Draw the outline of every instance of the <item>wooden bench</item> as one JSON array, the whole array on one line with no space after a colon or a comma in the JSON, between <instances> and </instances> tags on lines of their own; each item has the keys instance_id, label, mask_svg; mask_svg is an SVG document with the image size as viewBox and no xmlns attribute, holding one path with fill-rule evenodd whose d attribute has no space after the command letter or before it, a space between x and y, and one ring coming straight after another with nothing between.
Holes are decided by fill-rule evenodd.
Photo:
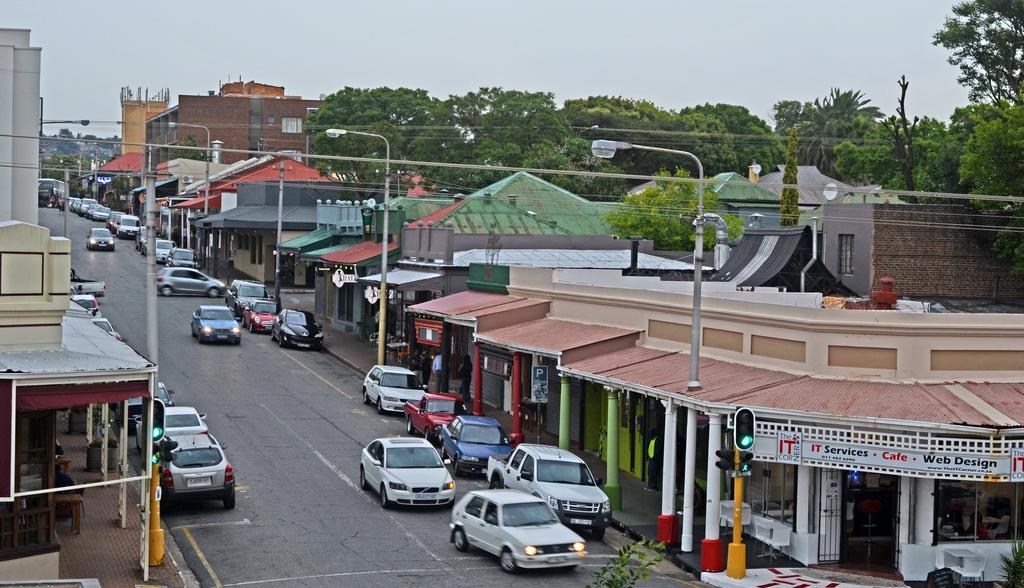
<instances>
[{"instance_id":1,"label":"wooden bench","mask_svg":"<svg viewBox=\"0 0 1024 588\"><path fill-rule=\"evenodd\" d=\"M72 529L76 534L80 534L82 507L83 509L83 499L81 494L73 493L68 494L55 494L55 502L59 511L61 508L70 509L72 524Z\"/></svg>"}]
</instances>

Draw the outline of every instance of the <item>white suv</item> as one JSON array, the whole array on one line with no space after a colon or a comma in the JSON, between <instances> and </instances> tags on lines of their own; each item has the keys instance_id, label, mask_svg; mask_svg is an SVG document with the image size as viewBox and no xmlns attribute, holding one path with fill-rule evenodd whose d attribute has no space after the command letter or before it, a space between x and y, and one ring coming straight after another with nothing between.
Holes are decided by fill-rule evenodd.
<instances>
[{"instance_id":1,"label":"white suv","mask_svg":"<svg viewBox=\"0 0 1024 588\"><path fill-rule=\"evenodd\" d=\"M172 438L178 445L172 454L173 460L163 468L161 483L163 494L161 501L168 504L189 501L221 500L225 509L233 509L235 505L235 481L233 469L224 454L222 448L212 436L205 434L198 435L180 435Z\"/></svg>"}]
</instances>

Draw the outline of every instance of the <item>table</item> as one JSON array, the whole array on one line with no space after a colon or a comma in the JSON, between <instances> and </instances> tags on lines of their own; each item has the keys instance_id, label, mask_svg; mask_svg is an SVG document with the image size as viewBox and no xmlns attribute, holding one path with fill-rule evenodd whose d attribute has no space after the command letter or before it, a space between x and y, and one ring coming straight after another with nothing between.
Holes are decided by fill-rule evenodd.
<instances>
[{"instance_id":1,"label":"table","mask_svg":"<svg viewBox=\"0 0 1024 588\"><path fill-rule=\"evenodd\" d=\"M71 461L69 457L62 455L56 457L56 464L59 469L65 474L69 474Z\"/></svg>"},{"instance_id":2,"label":"table","mask_svg":"<svg viewBox=\"0 0 1024 588\"><path fill-rule=\"evenodd\" d=\"M80 534L81 518L83 503L82 495L77 493L63 494L58 493L54 495L56 505L68 505L71 510L72 522L72 529L76 534Z\"/></svg>"},{"instance_id":3,"label":"table","mask_svg":"<svg viewBox=\"0 0 1024 588\"><path fill-rule=\"evenodd\" d=\"M733 512L734 500L723 500L720 504L720 521L724 526L733 527L734 516ZM742 526L750 526L752 517L751 514L751 508L749 504L744 503L742 513Z\"/></svg>"}]
</instances>

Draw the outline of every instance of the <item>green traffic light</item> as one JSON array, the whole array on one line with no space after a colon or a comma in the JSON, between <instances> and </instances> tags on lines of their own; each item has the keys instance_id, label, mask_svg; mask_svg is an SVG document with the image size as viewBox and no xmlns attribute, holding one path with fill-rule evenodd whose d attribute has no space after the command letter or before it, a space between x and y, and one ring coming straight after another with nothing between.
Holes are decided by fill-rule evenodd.
<instances>
[{"instance_id":1,"label":"green traffic light","mask_svg":"<svg viewBox=\"0 0 1024 588\"><path fill-rule=\"evenodd\" d=\"M160 459L159 455L155 454L153 454L151 458L151 463L154 465L158 464Z\"/></svg>"},{"instance_id":2,"label":"green traffic light","mask_svg":"<svg viewBox=\"0 0 1024 588\"><path fill-rule=\"evenodd\" d=\"M753 446L754 440L753 436L749 435L744 435L739 438L737 443L740 449L748 449Z\"/></svg>"},{"instance_id":3,"label":"green traffic light","mask_svg":"<svg viewBox=\"0 0 1024 588\"><path fill-rule=\"evenodd\" d=\"M158 426L154 426L152 430L152 438L155 440L160 439L163 435L163 430L162 428Z\"/></svg>"}]
</instances>

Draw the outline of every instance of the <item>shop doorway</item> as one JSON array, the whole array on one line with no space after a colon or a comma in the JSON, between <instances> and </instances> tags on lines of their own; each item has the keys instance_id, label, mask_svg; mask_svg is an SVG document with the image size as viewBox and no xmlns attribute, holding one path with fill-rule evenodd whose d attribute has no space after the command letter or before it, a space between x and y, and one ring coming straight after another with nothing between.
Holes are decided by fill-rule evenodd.
<instances>
[{"instance_id":1,"label":"shop doorway","mask_svg":"<svg viewBox=\"0 0 1024 588\"><path fill-rule=\"evenodd\" d=\"M899 500L899 478L893 475L854 471L846 471L843 491L842 561L845 566L874 571L891 571L896 568Z\"/></svg>"}]
</instances>

